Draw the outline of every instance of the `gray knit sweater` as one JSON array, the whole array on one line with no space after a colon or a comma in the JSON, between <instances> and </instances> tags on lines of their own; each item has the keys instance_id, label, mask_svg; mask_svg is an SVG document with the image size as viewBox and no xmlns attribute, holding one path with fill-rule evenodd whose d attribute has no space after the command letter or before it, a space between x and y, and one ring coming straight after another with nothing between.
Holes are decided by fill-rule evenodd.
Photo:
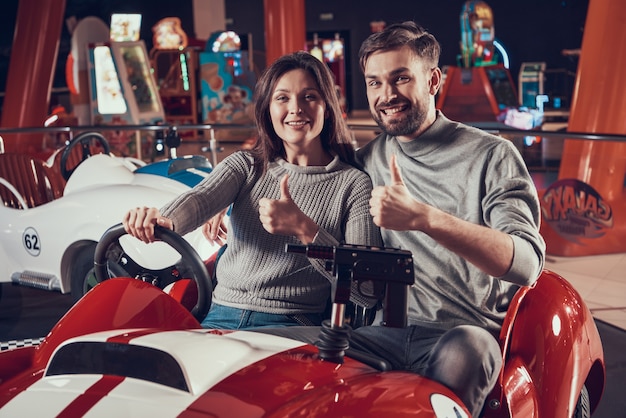
<instances>
[{"instance_id":1,"label":"gray knit sweater","mask_svg":"<svg viewBox=\"0 0 626 418\"><path fill-rule=\"evenodd\" d=\"M305 255L285 252L286 243L304 244L294 237L269 234L259 221L258 202L263 197L278 199L280 195L279 182L285 174L289 174L288 187L293 200L304 213L317 223L320 229L313 244L333 246L343 243L381 246L380 230L372 222L368 203L372 187L369 177L362 171L340 161L338 157L326 166L298 166L279 159L269 165L268 172L264 175L254 168L252 158L247 151L238 151L228 156L198 185L162 208L161 213L172 220L176 231L183 235L193 230L224 208L232 204L226 250L219 260L216 274L218 282L212 300L222 305L270 313L291 314L323 312L331 292L330 284L334 279L332 273L325 270L325 261L308 259Z\"/></svg>"},{"instance_id":2,"label":"gray knit sweater","mask_svg":"<svg viewBox=\"0 0 626 418\"><path fill-rule=\"evenodd\" d=\"M509 272L499 279L489 276L470 263L440 245L424 233L413 231L394 231L381 229L385 246L402 248L412 252L415 266L415 283L409 297L409 323L448 329L459 324L472 324L482 326L497 334L501 325L511 298L520 285L527 285L535 281L543 267L545 254L545 244L539 233L540 211L536 189L523 160L511 142L478 129L451 121L438 111L435 123L424 133L412 141L403 143L393 137L382 134L357 152L358 158L376 186L390 183L389 157L395 153L404 180L414 198L467 221L505 232L512 237L514 245L514 259Z\"/></svg>"}]
</instances>

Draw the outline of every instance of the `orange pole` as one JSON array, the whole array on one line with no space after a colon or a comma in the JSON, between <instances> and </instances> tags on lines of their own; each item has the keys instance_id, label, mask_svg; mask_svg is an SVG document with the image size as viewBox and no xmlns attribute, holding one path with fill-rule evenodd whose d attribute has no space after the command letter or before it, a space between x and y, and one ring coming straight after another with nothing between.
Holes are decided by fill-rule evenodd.
<instances>
[{"instance_id":1,"label":"orange pole","mask_svg":"<svg viewBox=\"0 0 626 418\"><path fill-rule=\"evenodd\" d=\"M549 188L542 197L543 220L542 231L547 244L548 254L572 256L626 252L626 196L624 188L626 173L626 142L567 139L565 143L557 182ZM626 65L626 28L622 19L626 14L626 2L622 0L590 0L584 31L568 127L567 131L626 135L626 78L622 74Z\"/></svg>"},{"instance_id":2,"label":"orange pole","mask_svg":"<svg viewBox=\"0 0 626 418\"><path fill-rule=\"evenodd\" d=\"M49 109L50 96L60 41L60 35L65 13L66 0L19 0L14 36L6 83L6 92L0 126L7 128L42 126ZM6 151L37 153L42 151L42 134L21 134L3 135Z\"/></svg>"},{"instance_id":3,"label":"orange pole","mask_svg":"<svg viewBox=\"0 0 626 418\"><path fill-rule=\"evenodd\" d=\"M300 50L304 50L306 45L306 35L305 12L304 0L264 0L265 26L266 62L268 66L276 59L282 55Z\"/></svg>"}]
</instances>

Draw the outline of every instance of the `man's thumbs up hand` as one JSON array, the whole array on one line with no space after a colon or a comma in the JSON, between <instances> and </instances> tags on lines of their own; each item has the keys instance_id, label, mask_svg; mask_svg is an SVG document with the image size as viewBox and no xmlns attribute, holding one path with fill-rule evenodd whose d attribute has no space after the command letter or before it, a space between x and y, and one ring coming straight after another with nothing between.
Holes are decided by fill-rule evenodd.
<instances>
[{"instance_id":1,"label":"man's thumbs up hand","mask_svg":"<svg viewBox=\"0 0 626 418\"><path fill-rule=\"evenodd\" d=\"M398 165L397 166L396 156L394 153L390 158L389 164L391 179L391 185L399 185L403 186L404 182L402 178L400 169Z\"/></svg>"},{"instance_id":2,"label":"man's thumbs up hand","mask_svg":"<svg viewBox=\"0 0 626 418\"><path fill-rule=\"evenodd\" d=\"M403 180L400 168L397 163L395 154L390 157L389 164L390 176L391 180L389 185L375 187L372 192L370 202L370 213L373 217L374 223L380 227L393 230L403 230L418 229L411 224L415 219L416 211L420 211L424 205L416 201L410 194Z\"/></svg>"}]
</instances>

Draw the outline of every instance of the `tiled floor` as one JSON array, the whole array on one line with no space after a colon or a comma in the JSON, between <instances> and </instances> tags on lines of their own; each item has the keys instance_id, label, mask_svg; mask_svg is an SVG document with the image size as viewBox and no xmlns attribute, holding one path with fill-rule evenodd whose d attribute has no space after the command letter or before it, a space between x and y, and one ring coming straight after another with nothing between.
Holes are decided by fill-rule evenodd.
<instances>
[{"instance_id":1,"label":"tiled floor","mask_svg":"<svg viewBox=\"0 0 626 418\"><path fill-rule=\"evenodd\" d=\"M576 257L560 257L547 255L545 267L561 275L572 284L581 295L595 318L620 328L626 330L626 253Z\"/></svg>"}]
</instances>

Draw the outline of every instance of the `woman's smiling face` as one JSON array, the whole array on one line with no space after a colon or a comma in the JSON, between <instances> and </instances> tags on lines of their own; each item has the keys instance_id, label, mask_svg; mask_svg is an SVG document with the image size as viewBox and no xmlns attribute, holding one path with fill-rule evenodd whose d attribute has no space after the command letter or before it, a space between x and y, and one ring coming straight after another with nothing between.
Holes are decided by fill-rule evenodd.
<instances>
[{"instance_id":1,"label":"woman's smiling face","mask_svg":"<svg viewBox=\"0 0 626 418\"><path fill-rule=\"evenodd\" d=\"M286 150L293 146L306 148L310 143L318 138L324 126L326 108L326 104L313 77L301 69L296 69L287 72L280 77L273 92L270 107L270 116L275 132L283 140Z\"/></svg>"}]
</instances>

